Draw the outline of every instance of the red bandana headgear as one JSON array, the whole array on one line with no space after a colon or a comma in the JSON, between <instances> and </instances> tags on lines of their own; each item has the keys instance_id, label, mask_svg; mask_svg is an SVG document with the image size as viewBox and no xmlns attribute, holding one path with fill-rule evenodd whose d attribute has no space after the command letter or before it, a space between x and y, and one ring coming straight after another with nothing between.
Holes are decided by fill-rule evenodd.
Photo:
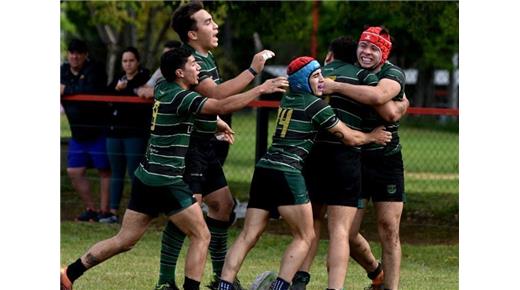
<instances>
[{"instance_id":1,"label":"red bandana headgear","mask_svg":"<svg viewBox=\"0 0 520 290\"><path fill-rule=\"evenodd\" d=\"M382 27L370 27L363 31L359 40L360 41L366 41L371 43L377 46L381 50L382 54L381 62L379 64L383 63L387 60L391 50L392 46L390 35L386 33L380 34L382 31Z\"/></svg>"}]
</instances>

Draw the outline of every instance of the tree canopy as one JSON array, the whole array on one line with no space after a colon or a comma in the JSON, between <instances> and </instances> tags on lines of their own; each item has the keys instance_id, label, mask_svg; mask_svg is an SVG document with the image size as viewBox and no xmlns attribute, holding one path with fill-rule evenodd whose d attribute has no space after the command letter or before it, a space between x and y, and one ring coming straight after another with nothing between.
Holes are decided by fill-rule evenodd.
<instances>
[{"instance_id":1,"label":"tree canopy","mask_svg":"<svg viewBox=\"0 0 520 290\"><path fill-rule=\"evenodd\" d=\"M356 40L366 25L372 26L383 25L388 28L393 40L393 47L390 57L391 61L404 68L416 68L420 71L439 69L453 69L452 56L458 52L459 14L458 1L422 1L418 2L406 1L320 1L317 6L319 11L318 42L318 59L323 61L329 42L340 35L351 35ZM72 37L78 37L88 41L92 56L99 60L106 61L109 75L119 69L118 55L121 50L130 45L137 47L141 51L143 64L152 70L157 66L162 44L167 40L179 38L169 26L172 12L187 0L176 1L137 1L61 2L62 49L65 53L65 43ZM255 51L253 33L258 33L264 47L274 50L278 55L271 63L285 65L295 56L310 54L310 44L313 24L312 11L313 1L204 1L205 8L211 13L219 26L219 48L214 51L225 79L248 66ZM112 62L112 72L109 67Z\"/></svg>"}]
</instances>

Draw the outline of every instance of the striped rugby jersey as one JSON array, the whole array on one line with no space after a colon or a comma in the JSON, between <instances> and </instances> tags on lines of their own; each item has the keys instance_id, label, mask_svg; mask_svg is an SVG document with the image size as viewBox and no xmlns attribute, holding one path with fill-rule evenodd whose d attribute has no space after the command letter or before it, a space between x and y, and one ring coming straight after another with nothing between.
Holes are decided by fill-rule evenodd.
<instances>
[{"instance_id":1,"label":"striped rugby jersey","mask_svg":"<svg viewBox=\"0 0 520 290\"><path fill-rule=\"evenodd\" d=\"M195 92L183 89L176 82L168 83L162 78L155 88L155 92L151 128L151 133L144 159L136 170L135 175L144 183L151 186L160 186L172 184L182 181L185 165L184 159L188 148L196 114L200 112L207 99Z\"/></svg>"},{"instance_id":2,"label":"striped rugby jersey","mask_svg":"<svg viewBox=\"0 0 520 290\"><path fill-rule=\"evenodd\" d=\"M206 57L195 50L195 49L187 44L183 44L183 46L190 50L192 54L197 62L201 67L200 72L198 78L199 83L208 78L211 78L216 84L220 84L222 81L213 55L210 51ZM195 138L209 139L213 138L217 130L216 124L217 116L215 115L197 115L195 119L195 123L193 135Z\"/></svg>"},{"instance_id":3,"label":"striped rugby jersey","mask_svg":"<svg viewBox=\"0 0 520 290\"><path fill-rule=\"evenodd\" d=\"M340 94L332 94L330 95L324 95L323 98L333 109L339 119L352 129L362 131L362 121L372 108L368 105L362 104L354 100L347 96ZM323 76L329 78L338 82L347 83L355 85L369 85L376 86L379 80L376 75L354 65L339 60L335 60L323 67L322 72ZM326 130L320 130L317 137L316 142L321 143L344 144ZM353 147L359 150L361 147Z\"/></svg>"},{"instance_id":4,"label":"striped rugby jersey","mask_svg":"<svg viewBox=\"0 0 520 290\"><path fill-rule=\"evenodd\" d=\"M384 155L391 155L401 151L398 132L399 122L395 122L391 123L384 120L376 111L372 109L363 122L363 131L369 132L378 126L385 125L387 131L392 133L392 141L385 146L373 143L367 144L362 147L362 150L366 152L384 150ZM380 80L386 78L393 80L399 83L401 87L399 94L392 99L395 100L402 100L405 88L405 75L402 69L387 61L383 65L381 69L376 75Z\"/></svg>"},{"instance_id":5,"label":"striped rugby jersey","mask_svg":"<svg viewBox=\"0 0 520 290\"><path fill-rule=\"evenodd\" d=\"M276 126L271 145L265 155L260 159L256 165L258 167L268 168L283 171L300 173L306 158L313 144L319 128L327 129L336 125L339 121L331 107L321 99L311 94L298 92L285 95L281 100L276 122Z\"/></svg>"}]
</instances>

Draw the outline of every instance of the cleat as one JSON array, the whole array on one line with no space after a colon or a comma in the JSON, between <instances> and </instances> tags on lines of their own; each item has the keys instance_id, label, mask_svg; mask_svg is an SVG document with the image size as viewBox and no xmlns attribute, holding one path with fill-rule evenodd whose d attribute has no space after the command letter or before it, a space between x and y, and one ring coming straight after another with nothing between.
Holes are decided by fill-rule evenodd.
<instances>
[{"instance_id":1,"label":"cleat","mask_svg":"<svg viewBox=\"0 0 520 290\"><path fill-rule=\"evenodd\" d=\"M60 269L60 289L63 290L72 290L72 283L68 277L66 271L67 273L67 267Z\"/></svg>"},{"instance_id":2,"label":"cleat","mask_svg":"<svg viewBox=\"0 0 520 290\"><path fill-rule=\"evenodd\" d=\"M81 213L76 219L76 221L89 222L97 222L99 218L98 217L98 212L88 208L88 209Z\"/></svg>"},{"instance_id":3,"label":"cleat","mask_svg":"<svg viewBox=\"0 0 520 290\"><path fill-rule=\"evenodd\" d=\"M306 290L306 285L309 283L310 279L310 274L306 272L300 271L298 271L294 276L292 282L292 284L289 289L294 290Z\"/></svg>"},{"instance_id":4,"label":"cleat","mask_svg":"<svg viewBox=\"0 0 520 290\"><path fill-rule=\"evenodd\" d=\"M268 290L273 282L274 281L275 281L277 277L277 273L276 273L272 271L267 271L258 275L253 282L251 286L250 290Z\"/></svg>"},{"instance_id":5,"label":"cleat","mask_svg":"<svg viewBox=\"0 0 520 290\"><path fill-rule=\"evenodd\" d=\"M216 276L218 275L214 275L213 278L213 280L207 285L205 286L209 289L214 290L218 290L220 280L221 279ZM244 290L246 289L242 287L240 282L238 278L235 278L235 281L233 282L233 286L235 290Z\"/></svg>"},{"instance_id":6,"label":"cleat","mask_svg":"<svg viewBox=\"0 0 520 290\"><path fill-rule=\"evenodd\" d=\"M235 289L236 290L245 290L245 288L243 288L238 278L235 278L235 282L234 280L233 285Z\"/></svg>"},{"instance_id":7,"label":"cleat","mask_svg":"<svg viewBox=\"0 0 520 290\"><path fill-rule=\"evenodd\" d=\"M383 290L384 288L384 273L381 269L381 271L372 281L371 285L369 287L363 288L366 290Z\"/></svg>"},{"instance_id":8,"label":"cleat","mask_svg":"<svg viewBox=\"0 0 520 290\"><path fill-rule=\"evenodd\" d=\"M110 212L106 213L100 213L98 216L98 221L101 223L105 223L109 224L118 223L119 221L117 216Z\"/></svg>"}]
</instances>

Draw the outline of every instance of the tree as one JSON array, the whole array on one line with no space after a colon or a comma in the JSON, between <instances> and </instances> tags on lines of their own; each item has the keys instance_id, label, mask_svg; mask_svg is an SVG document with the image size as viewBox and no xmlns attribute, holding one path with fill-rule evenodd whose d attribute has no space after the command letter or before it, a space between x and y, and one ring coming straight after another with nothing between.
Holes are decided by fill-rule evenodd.
<instances>
[{"instance_id":1,"label":"tree","mask_svg":"<svg viewBox=\"0 0 520 290\"><path fill-rule=\"evenodd\" d=\"M323 60L330 40L341 35L350 35L357 39L365 25L384 25L390 30L394 43L390 59L397 65L404 68L415 68L419 70L418 84L413 88L408 88L410 100L415 106L430 105L433 99L433 69L447 69L453 72L452 58L458 51L458 2L440 1L407 2L357 1L324 1L319 3L318 60ZM311 1L205 1L204 5L219 25L220 46L214 52L224 79L230 78L247 66L255 52L253 38L255 31L259 35L265 48L274 50L278 55L268 63L286 65L293 57L310 54L310 39L312 30ZM126 46L131 45L136 46L142 53L142 63L149 68L156 67L160 56L161 44L165 39L178 39L177 35L169 26L171 14L180 5L188 0L159 2L139 1L123 2L118 1L106 2L62 2L61 24L63 41L77 35L91 43L91 53L106 59L109 76L113 76L113 72L119 69L117 62L117 53Z\"/></svg>"},{"instance_id":2,"label":"tree","mask_svg":"<svg viewBox=\"0 0 520 290\"><path fill-rule=\"evenodd\" d=\"M156 67L162 50L161 43L168 39L177 39L176 35L169 27L171 13L182 1L156 2L149 1L143 2L134 1L90 2L71 2L61 2L62 16L62 36L64 42L73 37L80 37L89 43L90 53L98 60L105 59L109 82L120 69L118 58L121 50L128 46L135 46L141 53L141 64L149 68Z\"/></svg>"}]
</instances>

